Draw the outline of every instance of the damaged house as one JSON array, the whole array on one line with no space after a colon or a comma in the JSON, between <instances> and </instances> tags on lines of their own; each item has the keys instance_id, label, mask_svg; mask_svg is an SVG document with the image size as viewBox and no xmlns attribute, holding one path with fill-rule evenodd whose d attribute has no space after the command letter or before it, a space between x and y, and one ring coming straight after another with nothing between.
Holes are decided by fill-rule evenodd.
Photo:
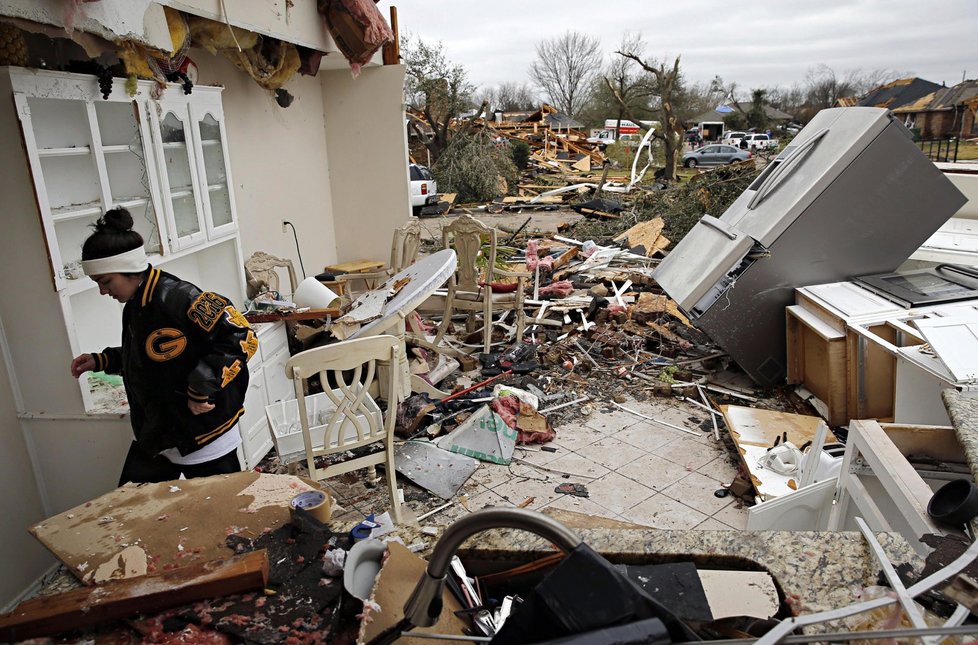
<instances>
[{"instance_id":1,"label":"damaged house","mask_svg":"<svg viewBox=\"0 0 978 645\"><path fill-rule=\"evenodd\" d=\"M403 105L403 66L383 65L378 51L355 79L314 0L249 3L196 1L166 2L107 0L79 3L0 1L0 29L7 47L0 75L0 127L4 149L2 185L5 228L0 251L6 275L1 306L0 481L9 493L4 501L2 605L15 599L54 562L24 527L113 488L132 433L123 409L99 398L100 383L72 379L67 368L74 354L119 344L121 304L116 309L78 269L80 245L103 210L122 204L134 214L154 265L223 293L242 307L246 293L243 263L259 249L286 259L314 275L325 265L362 257L386 257L390 236L366 235L369 230L392 230L410 215ZM252 373L254 414L240 426L262 424L259 444L268 441L262 402L281 388L287 353L281 323L271 329ZM97 59L112 65L119 57L128 62L113 81L74 61ZM364 201L364 185L385 186Z\"/></svg>"}]
</instances>

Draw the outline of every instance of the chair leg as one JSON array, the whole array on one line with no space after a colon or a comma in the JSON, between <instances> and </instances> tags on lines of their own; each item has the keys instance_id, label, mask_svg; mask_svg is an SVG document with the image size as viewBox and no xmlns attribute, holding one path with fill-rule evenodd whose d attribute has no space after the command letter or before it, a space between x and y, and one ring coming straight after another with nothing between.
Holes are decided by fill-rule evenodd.
<instances>
[{"instance_id":1,"label":"chair leg","mask_svg":"<svg viewBox=\"0 0 978 645\"><path fill-rule=\"evenodd\" d=\"M376 466L372 465L367 468L367 478L366 485L371 488L373 488L377 486L379 482L379 477L377 473Z\"/></svg>"},{"instance_id":2,"label":"chair leg","mask_svg":"<svg viewBox=\"0 0 978 645\"><path fill-rule=\"evenodd\" d=\"M484 342L484 352L489 353L491 349L492 325L492 308L491 293L490 291L489 298L484 300L484 326L483 330Z\"/></svg>"},{"instance_id":3,"label":"chair leg","mask_svg":"<svg viewBox=\"0 0 978 645\"><path fill-rule=\"evenodd\" d=\"M386 453L385 466L391 502L391 511L395 521L398 525L402 523L402 518L401 505L399 501L396 479L394 457L394 449L393 442L389 436L385 443Z\"/></svg>"}]
</instances>

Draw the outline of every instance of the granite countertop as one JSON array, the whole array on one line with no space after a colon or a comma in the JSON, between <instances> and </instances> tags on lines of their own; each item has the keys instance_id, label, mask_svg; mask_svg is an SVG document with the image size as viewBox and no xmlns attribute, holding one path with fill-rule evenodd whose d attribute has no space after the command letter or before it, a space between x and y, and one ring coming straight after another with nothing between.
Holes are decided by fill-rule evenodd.
<instances>
[{"instance_id":1,"label":"granite countertop","mask_svg":"<svg viewBox=\"0 0 978 645\"><path fill-rule=\"evenodd\" d=\"M880 568L861 533L852 531L838 532L669 531L652 529L604 529L575 529L587 544L613 562L630 564L693 561L701 568L766 570L774 577L794 613L811 613L844 606L858 600L856 593L866 586L875 584ZM465 560L508 561L517 564L553 553L553 547L544 540L524 531L497 529L478 534L463 544L458 554ZM879 533L877 537L894 566L907 562L917 571L922 570L923 561L898 533Z\"/></svg>"},{"instance_id":2,"label":"granite countertop","mask_svg":"<svg viewBox=\"0 0 978 645\"><path fill-rule=\"evenodd\" d=\"M955 389L950 388L942 390L942 398L956 435L964 450L965 456L973 474L978 482L978 399L966 396Z\"/></svg>"}]
</instances>

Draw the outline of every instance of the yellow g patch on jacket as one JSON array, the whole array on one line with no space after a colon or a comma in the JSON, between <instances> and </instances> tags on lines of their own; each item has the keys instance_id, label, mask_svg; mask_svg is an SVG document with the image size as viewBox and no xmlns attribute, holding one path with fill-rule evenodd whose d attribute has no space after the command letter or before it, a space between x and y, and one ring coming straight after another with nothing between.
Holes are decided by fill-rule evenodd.
<instances>
[{"instance_id":1,"label":"yellow g patch on jacket","mask_svg":"<svg viewBox=\"0 0 978 645\"><path fill-rule=\"evenodd\" d=\"M162 328L153 331L148 335L145 344L146 355L153 360L159 362L170 360L180 355L186 349L187 340L182 331L172 328Z\"/></svg>"}]
</instances>

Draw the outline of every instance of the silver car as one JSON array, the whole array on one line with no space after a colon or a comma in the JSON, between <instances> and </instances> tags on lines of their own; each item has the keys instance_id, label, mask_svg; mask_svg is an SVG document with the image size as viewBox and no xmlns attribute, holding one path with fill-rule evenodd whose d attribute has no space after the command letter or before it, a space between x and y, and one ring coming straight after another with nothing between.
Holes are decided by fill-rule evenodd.
<instances>
[{"instance_id":1,"label":"silver car","mask_svg":"<svg viewBox=\"0 0 978 645\"><path fill-rule=\"evenodd\" d=\"M750 159L753 155L748 151L739 149L731 145L713 144L683 154L682 162L685 167L692 168L699 166L713 166L724 165Z\"/></svg>"}]
</instances>

